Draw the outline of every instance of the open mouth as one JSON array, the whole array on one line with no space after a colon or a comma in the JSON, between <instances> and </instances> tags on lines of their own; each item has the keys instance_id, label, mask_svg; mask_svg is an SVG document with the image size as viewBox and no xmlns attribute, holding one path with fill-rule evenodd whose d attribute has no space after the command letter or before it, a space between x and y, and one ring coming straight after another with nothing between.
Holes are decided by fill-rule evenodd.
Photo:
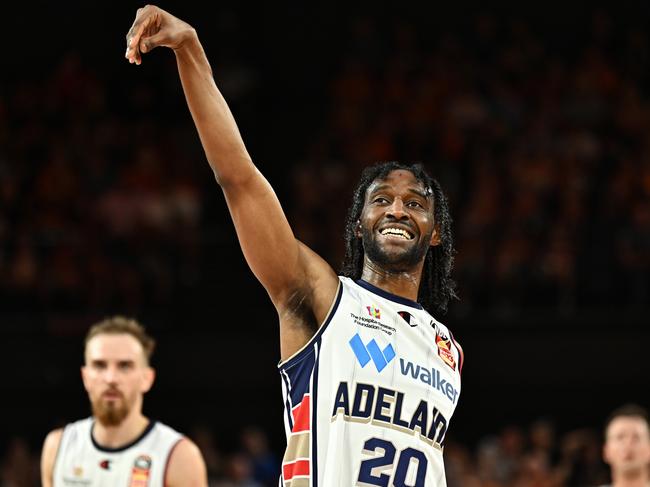
<instances>
[{"instance_id":1,"label":"open mouth","mask_svg":"<svg viewBox=\"0 0 650 487\"><path fill-rule=\"evenodd\" d=\"M413 234L408 231L404 229L393 227L388 227L379 231L382 236L388 236L402 238L406 240L410 240L413 239Z\"/></svg>"}]
</instances>

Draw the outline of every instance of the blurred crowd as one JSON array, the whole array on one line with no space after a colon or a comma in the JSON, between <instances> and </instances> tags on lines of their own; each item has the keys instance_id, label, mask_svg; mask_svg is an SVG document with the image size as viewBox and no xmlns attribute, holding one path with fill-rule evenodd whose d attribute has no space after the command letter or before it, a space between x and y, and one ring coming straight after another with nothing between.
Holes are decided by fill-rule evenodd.
<instances>
[{"instance_id":1,"label":"blurred crowd","mask_svg":"<svg viewBox=\"0 0 650 487\"><path fill-rule=\"evenodd\" d=\"M343 217L362 166L377 160L423 161L442 183L450 198L458 253L455 273L461 301L450 308L459 316L491 311L507 317L525 308L566 312L607 306L622 309L647 309L650 269L650 114L647 89L650 47L645 31L617 23L598 9L583 21L583 34L567 39L520 19L487 14L469 16L463 24L442 29L426 29L426 19L354 16L342 22L339 51L332 70L309 86L323 108L322 123L304 140L286 142L298 145L303 157L268 167L272 177L290 167L286 206L297 235L337 266L341 262ZM219 240L223 222L211 220L212 206L223 207L183 103L173 63L137 73L127 84L85 62L79 54L71 51L44 77L7 83L0 95L0 300L3 311L32 309L65 310L119 308L123 311L158 305L181 293L195 294L207 256L206 246ZM228 64L225 58L216 75L232 105L253 96L259 72ZM238 111L247 129L244 139L256 140L280 113L269 113L253 124L254 112ZM276 162L283 154L272 154L259 158Z\"/></svg>"},{"instance_id":2,"label":"blurred crowd","mask_svg":"<svg viewBox=\"0 0 650 487\"><path fill-rule=\"evenodd\" d=\"M173 290L192 283L198 268L198 225L201 214L200 192L195 177L196 164L187 162L188 154L182 151L184 133L171 122L157 122L154 108L165 104L152 100L154 96L164 99L164 87L158 85L149 90L137 85L118 109L114 100L123 94L85 64L77 53L69 52L47 79L19 80L0 96L0 285L0 308L5 312L44 310L65 312L116 307L132 310L144 305L152 306L169 300Z\"/></svg>"},{"instance_id":3,"label":"blurred crowd","mask_svg":"<svg viewBox=\"0 0 650 487\"><path fill-rule=\"evenodd\" d=\"M650 115L647 80L650 72L650 42L645 28L615 22L606 12L596 10L566 32L560 27L542 32L534 22L488 14L475 16L456 31L453 25L439 30L426 28L429 17L391 23L364 16L351 23L347 54L330 82L327 114L320 131L313 137L305 158L292 172L296 196L291 217L303 239L337 261L342 256L342 216L350 200L322 195L349 195L362 166L377 160L423 161L440 181L450 197L458 253L455 270L461 301L450 308L461 315L487 311L508 317L527 309L567 313L602 307L633 310L648 309L650 284Z\"/></svg>"},{"instance_id":4,"label":"blurred crowd","mask_svg":"<svg viewBox=\"0 0 650 487\"><path fill-rule=\"evenodd\" d=\"M447 442L444 453L449 487L594 487L609 482L609 470L602 460L602 432L587 428L558 432L552 419L541 418L526 426L508 425L493 435L484 436L473 446L464 445L452 439ZM239 444L231 451L224 451L211 427L197 424L188 434L200 448L207 465L210 487L277 487L281 454L274 451L264 430L253 426L246 427L239 433ZM1 453L0 487L30 487L40 485L38 467L40 450L28 444L24 439L14 438Z\"/></svg>"}]
</instances>

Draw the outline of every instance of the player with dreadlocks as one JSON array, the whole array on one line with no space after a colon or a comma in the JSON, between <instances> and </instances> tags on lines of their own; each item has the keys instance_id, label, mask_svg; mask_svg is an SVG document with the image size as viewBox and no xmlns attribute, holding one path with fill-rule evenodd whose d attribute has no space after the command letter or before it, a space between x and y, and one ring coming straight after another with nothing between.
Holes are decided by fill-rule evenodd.
<instances>
[{"instance_id":1,"label":"player with dreadlocks","mask_svg":"<svg viewBox=\"0 0 650 487\"><path fill-rule=\"evenodd\" d=\"M208 160L226 200L246 260L274 304L279 316L280 348L287 441L280 482L284 487L345 487L363 485L428 487L446 485L442 451L451 417L459 400L462 351L447 328L430 314L443 312L454 293L450 275L453 249L447 204L439 185L419 166L384 162L365 171L354 199L346 229L347 252L342 276L338 276L329 264L295 237L272 187L252 162L233 117L215 83L210 65L194 28L160 8L149 5L139 10L127 37L126 59L139 65L144 54L161 45L173 50L186 99Z\"/></svg>"},{"instance_id":2,"label":"player with dreadlocks","mask_svg":"<svg viewBox=\"0 0 650 487\"><path fill-rule=\"evenodd\" d=\"M383 179L392 171L400 169L411 171L417 180L433 193L434 205L434 217L440 238L440 244L428 248L418 293L417 301L432 314L446 314L448 301L456 296L454 291L455 285L450 276L453 264L453 241L451 229L451 220L447 200L439 183L428 175L420 164L406 165L395 162L388 162L368 167L363 171L358 185L354 192L353 202L348 212L345 230L345 256L341 274L355 280L361 278L364 260L364 251L362 241L356 235L356 229L365 201L365 194L369 186L377 179Z\"/></svg>"}]
</instances>

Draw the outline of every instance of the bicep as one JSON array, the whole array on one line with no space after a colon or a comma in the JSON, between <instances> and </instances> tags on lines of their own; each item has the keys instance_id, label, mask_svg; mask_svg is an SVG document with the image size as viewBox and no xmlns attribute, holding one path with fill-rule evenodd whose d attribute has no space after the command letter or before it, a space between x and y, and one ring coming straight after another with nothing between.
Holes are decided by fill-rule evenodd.
<instances>
[{"instance_id":1,"label":"bicep","mask_svg":"<svg viewBox=\"0 0 650 487\"><path fill-rule=\"evenodd\" d=\"M183 438L173 449L170 455L168 466L166 474L165 485L172 487L207 487L208 483L206 466L199 448L189 439Z\"/></svg>"},{"instance_id":2,"label":"bicep","mask_svg":"<svg viewBox=\"0 0 650 487\"><path fill-rule=\"evenodd\" d=\"M51 487L53 480L52 476L55 461L60 443L63 430L57 429L48 434L44 442L41 455L40 470L41 468L41 481L43 487Z\"/></svg>"}]
</instances>

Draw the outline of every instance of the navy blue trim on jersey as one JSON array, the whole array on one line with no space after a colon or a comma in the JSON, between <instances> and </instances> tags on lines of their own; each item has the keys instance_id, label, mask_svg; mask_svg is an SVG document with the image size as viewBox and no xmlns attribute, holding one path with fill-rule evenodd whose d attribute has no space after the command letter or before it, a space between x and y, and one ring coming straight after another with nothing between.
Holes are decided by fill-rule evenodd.
<instances>
[{"instance_id":1,"label":"navy blue trim on jersey","mask_svg":"<svg viewBox=\"0 0 650 487\"><path fill-rule=\"evenodd\" d=\"M136 439L129 443L123 446L113 448L103 446L97 443L93 435L93 431L95 423L94 419L90 429L90 434L92 445L97 449L103 452L112 453L120 452L132 447L146 437L151 431L154 427L157 421L150 420L148 424L144 430Z\"/></svg>"},{"instance_id":2,"label":"navy blue trim on jersey","mask_svg":"<svg viewBox=\"0 0 650 487\"><path fill-rule=\"evenodd\" d=\"M316 441L317 435L317 387L321 337L338 309L343 291L343 283L339 282L336 297L326 319L320 328L301 350L285 362L277 364L286 389L285 411L288 419L289 431L293 430L292 410L295 405L301 403L306 393L310 392L310 403L312 411L310 434L312 443L312 452L310 468L311 487L317 487L317 445ZM280 484L284 486L284 480L281 473ZM313 386L310 391L310 379Z\"/></svg>"},{"instance_id":3,"label":"navy blue trim on jersey","mask_svg":"<svg viewBox=\"0 0 650 487\"><path fill-rule=\"evenodd\" d=\"M321 342L320 338L316 346L317 352L314 365L313 378L313 387L311 393L312 419L311 432L312 450L310 470L311 483L311 487L318 487L318 444L317 440L318 428L318 396L318 386L317 388L321 348Z\"/></svg>"},{"instance_id":4,"label":"navy blue trim on jersey","mask_svg":"<svg viewBox=\"0 0 650 487\"><path fill-rule=\"evenodd\" d=\"M355 283L367 290L382 297L400 304L412 307L421 310L424 308L418 303L409 299L390 293L373 285L362 279L358 279Z\"/></svg>"}]
</instances>

